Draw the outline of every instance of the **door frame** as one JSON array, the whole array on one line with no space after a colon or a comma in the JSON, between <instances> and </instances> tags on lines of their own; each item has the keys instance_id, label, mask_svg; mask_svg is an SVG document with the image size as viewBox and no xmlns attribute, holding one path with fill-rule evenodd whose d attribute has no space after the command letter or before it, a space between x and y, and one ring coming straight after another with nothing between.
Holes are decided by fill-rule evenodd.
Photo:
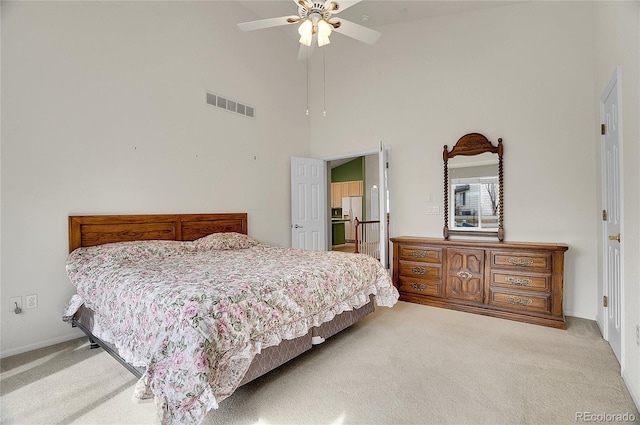
<instances>
[{"instance_id":1,"label":"door frame","mask_svg":"<svg viewBox=\"0 0 640 425\"><path fill-rule=\"evenodd\" d=\"M328 205L331 205L331 196L330 192L331 184L331 177L330 162L334 160L353 159L364 156L374 155L378 155L378 161L380 161L380 155L385 154L385 164L388 175L388 162L390 161L391 147L380 141L378 147L364 150L337 155L322 157L326 165L327 191ZM380 213L380 224L388 239L390 235L390 230L387 225L386 214L387 206L390 202L386 194L379 193ZM385 258L384 261L381 257L381 261L386 268L389 268L390 256L389 248L385 245L383 254ZM330 251L331 243L332 229L330 225L327 234L327 245ZM387 174L385 188L388 193L389 190L389 179ZM379 169L379 179L384 178ZM330 217L330 210L328 210L329 214ZM386 259L389 259L386 263Z\"/></svg>"},{"instance_id":2,"label":"door frame","mask_svg":"<svg viewBox=\"0 0 640 425\"><path fill-rule=\"evenodd\" d=\"M622 235L620 243L620 264L619 268L620 276L620 313L621 317L620 328L620 365L624 370L625 324L624 318L625 314L624 253L625 249L624 224L624 198L623 160L623 144L621 102L622 97L621 82L621 67L617 66L599 101L600 122L605 124L605 115L604 102L612 91L616 89L618 116L618 154L619 194L620 234ZM604 339L609 342L608 313L608 307L604 307L603 296L609 296L607 285L607 260L606 262L608 235L606 220L601 221L601 258L602 264L601 277L598 288L599 317L597 321ZM604 184L606 180L604 175L605 171L603 164L605 157L605 135L601 135L599 139L600 147L600 169L601 209L604 209L605 189Z\"/></svg>"}]
</instances>

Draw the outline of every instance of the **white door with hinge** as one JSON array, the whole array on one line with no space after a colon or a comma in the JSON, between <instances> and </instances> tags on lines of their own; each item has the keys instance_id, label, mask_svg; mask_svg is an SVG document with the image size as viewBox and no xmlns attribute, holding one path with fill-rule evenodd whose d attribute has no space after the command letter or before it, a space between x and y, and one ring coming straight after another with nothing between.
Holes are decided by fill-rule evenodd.
<instances>
[{"instance_id":1,"label":"white door with hinge","mask_svg":"<svg viewBox=\"0 0 640 425\"><path fill-rule=\"evenodd\" d=\"M379 145L378 164L379 181L378 184L379 189L378 193L380 229L379 243L380 249L380 260L384 267L388 269L390 268L390 263L388 255L388 247L387 243L388 237L387 219L388 209L388 180L387 182L388 175L389 157L388 159L389 151L386 149L382 140Z\"/></svg>"},{"instance_id":2,"label":"white door with hinge","mask_svg":"<svg viewBox=\"0 0 640 425\"><path fill-rule=\"evenodd\" d=\"M622 230L621 161L622 134L620 104L620 68L618 67L607 88L601 98L600 107L602 128L601 145L602 193L603 213L603 293L604 297L602 305L604 322L603 331L604 337L610 344L619 362L621 362L622 310L623 303L622 258L621 254L622 246L621 234Z\"/></svg>"},{"instance_id":3,"label":"white door with hinge","mask_svg":"<svg viewBox=\"0 0 640 425\"><path fill-rule=\"evenodd\" d=\"M291 193L292 247L310 250L327 250L327 243L328 212L327 195L326 161L317 159L296 157L291 157Z\"/></svg>"}]
</instances>

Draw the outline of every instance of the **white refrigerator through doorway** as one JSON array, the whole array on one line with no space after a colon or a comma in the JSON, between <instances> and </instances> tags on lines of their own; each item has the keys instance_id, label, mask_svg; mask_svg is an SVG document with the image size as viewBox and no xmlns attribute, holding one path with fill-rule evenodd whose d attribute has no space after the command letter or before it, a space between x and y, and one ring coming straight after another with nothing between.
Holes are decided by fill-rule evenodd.
<instances>
[{"instance_id":1,"label":"white refrigerator through doorway","mask_svg":"<svg viewBox=\"0 0 640 425\"><path fill-rule=\"evenodd\" d=\"M355 240L355 225L354 221L356 217L360 221L365 220L362 213L362 197L360 196L342 197L342 209L343 219L348 220L345 224L345 238L346 242L353 243Z\"/></svg>"}]
</instances>

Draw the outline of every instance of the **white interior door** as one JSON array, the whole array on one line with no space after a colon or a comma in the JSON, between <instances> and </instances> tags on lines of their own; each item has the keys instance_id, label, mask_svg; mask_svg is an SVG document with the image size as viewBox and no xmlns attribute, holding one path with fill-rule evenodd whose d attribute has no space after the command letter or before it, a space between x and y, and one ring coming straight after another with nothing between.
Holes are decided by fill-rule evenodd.
<instances>
[{"instance_id":1,"label":"white interior door","mask_svg":"<svg viewBox=\"0 0 640 425\"><path fill-rule=\"evenodd\" d=\"M327 193L326 164L324 160L308 158L291 157L291 208L292 230L292 247L313 250L327 250L327 236L328 216Z\"/></svg>"},{"instance_id":2,"label":"white interior door","mask_svg":"<svg viewBox=\"0 0 640 425\"><path fill-rule=\"evenodd\" d=\"M621 231L622 224L621 209L621 149L621 117L619 104L620 94L620 68L618 68L603 95L600 104L603 127L601 142L602 146L601 164L602 168L603 236L603 267L604 271L603 282L603 291L606 301L603 305L604 329L604 337L610 344L619 362L621 362L622 308L622 296Z\"/></svg>"}]
</instances>

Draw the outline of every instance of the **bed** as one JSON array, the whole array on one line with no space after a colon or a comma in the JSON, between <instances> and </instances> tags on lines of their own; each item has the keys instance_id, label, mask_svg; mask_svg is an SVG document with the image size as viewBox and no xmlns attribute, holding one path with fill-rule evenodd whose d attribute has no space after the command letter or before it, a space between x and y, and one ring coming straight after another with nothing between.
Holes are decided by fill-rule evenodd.
<instances>
[{"instance_id":1,"label":"bed","mask_svg":"<svg viewBox=\"0 0 640 425\"><path fill-rule=\"evenodd\" d=\"M139 378L134 393L135 399L155 398L162 424L199 424L210 409L215 408L238 387L258 377L310 349L373 311L373 299L380 306L393 306L399 297L388 273L374 258L363 254L309 251L265 245L247 235L247 213L219 214L109 215L69 217L69 254L67 272L77 291L65 308L62 318L80 328L94 344L103 348Z\"/></svg>"}]
</instances>

